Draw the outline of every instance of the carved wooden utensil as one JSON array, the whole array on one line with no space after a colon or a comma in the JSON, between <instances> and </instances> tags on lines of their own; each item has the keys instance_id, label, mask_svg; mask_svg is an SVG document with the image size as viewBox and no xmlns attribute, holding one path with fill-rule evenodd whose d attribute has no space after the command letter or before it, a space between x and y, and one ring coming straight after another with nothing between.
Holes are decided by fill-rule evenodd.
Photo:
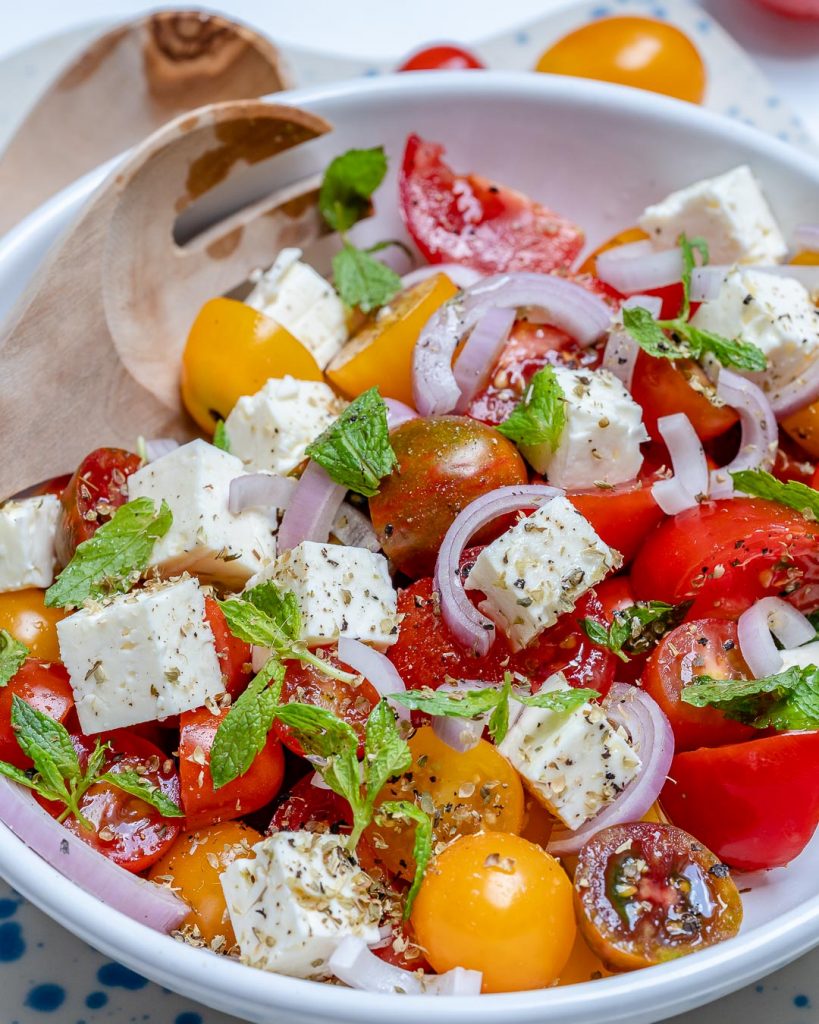
<instances>
[{"instance_id":1,"label":"carved wooden utensil","mask_svg":"<svg viewBox=\"0 0 819 1024\"><path fill-rule=\"evenodd\" d=\"M274 180L287 152L330 130L325 120L299 109L258 101L236 101L203 108L172 122L141 144L98 190L66 234L58 240L0 332L0 360L3 382L0 392L0 420L4 428L4 455L0 463L0 495L7 495L72 468L90 450L100 445L134 446L137 436L190 436L192 428L179 399L179 365L187 332L203 301L239 286L254 268L269 264L282 246L308 246L325 231L316 207L318 179L297 177L203 231L184 247L173 240L177 217L214 188L206 202L230 191L239 175L253 173L255 182Z\"/></svg>"},{"instance_id":2,"label":"carved wooden utensil","mask_svg":"<svg viewBox=\"0 0 819 1024\"><path fill-rule=\"evenodd\" d=\"M54 193L84 173L135 144L178 115L209 103L263 96L293 85L275 46L257 32L218 15L193 10L157 12L118 27L95 41L59 75L30 112L0 158L0 235Z\"/></svg>"}]
</instances>

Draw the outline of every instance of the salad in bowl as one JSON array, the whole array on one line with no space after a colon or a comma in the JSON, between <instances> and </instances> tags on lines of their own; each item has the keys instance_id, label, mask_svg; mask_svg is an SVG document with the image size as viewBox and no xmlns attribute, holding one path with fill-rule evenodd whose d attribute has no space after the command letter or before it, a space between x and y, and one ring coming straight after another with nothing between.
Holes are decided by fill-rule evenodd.
<instances>
[{"instance_id":1,"label":"salad in bowl","mask_svg":"<svg viewBox=\"0 0 819 1024\"><path fill-rule=\"evenodd\" d=\"M319 210L339 244L324 274L297 248L274 253L240 298L213 297L192 323L180 366L183 402L202 435L186 444L160 437L90 452L70 477L50 481L0 506L0 820L55 867L111 906L186 943L264 971L382 993L440 996L535 990L652 966L731 939L742 927L744 874L788 865L810 841L819 819L819 640L812 615L819 608L816 480L819 340L817 228L786 240L752 171L743 164L654 201L638 220L582 261L583 227L501 182L450 168L442 144L411 134L392 196L382 148L347 150L325 168ZM375 205L398 204L419 265L399 277L391 238L360 249L349 232Z\"/></svg>"}]
</instances>

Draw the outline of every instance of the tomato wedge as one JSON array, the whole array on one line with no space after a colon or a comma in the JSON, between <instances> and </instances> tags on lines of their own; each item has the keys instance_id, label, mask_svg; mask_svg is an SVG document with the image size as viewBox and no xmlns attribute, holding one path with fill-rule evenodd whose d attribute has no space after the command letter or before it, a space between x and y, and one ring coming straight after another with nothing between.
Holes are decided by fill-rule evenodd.
<instances>
[{"instance_id":1,"label":"tomato wedge","mask_svg":"<svg viewBox=\"0 0 819 1024\"><path fill-rule=\"evenodd\" d=\"M205 617L214 635L215 647L220 664L225 689L234 699L242 693L252 676L252 656L250 644L234 636L229 630L225 616L215 599L208 596L205 600Z\"/></svg>"},{"instance_id":2,"label":"tomato wedge","mask_svg":"<svg viewBox=\"0 0 819 1024\"><path fill-rule=\"evenodd\" d=\"M5 687L0 687L0 759L24 770L32 767L32 762L21 750L11 725L11 710L13 696L18 696L32 707L59 722L65 722L74 706L73 693L67 672L61 664L49 663L39 659L28 658Z\"/></svg>"}]
</instances>

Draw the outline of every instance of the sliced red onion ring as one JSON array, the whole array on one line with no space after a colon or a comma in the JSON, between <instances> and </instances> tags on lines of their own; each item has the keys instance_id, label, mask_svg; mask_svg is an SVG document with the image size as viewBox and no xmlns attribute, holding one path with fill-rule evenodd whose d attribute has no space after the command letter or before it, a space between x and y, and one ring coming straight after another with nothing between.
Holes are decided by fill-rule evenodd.
<instances>
[{"instance_id":1,"label":"sliced red onion ring","mask_svg":"<svg viewBox=\"0 0 819 1024\"><path fill-rule=\"evenodd\" d=\"M553 831L547 850L554 855L576 854L589 838L604 828L621 823L640 821L656 800L665 782L674 753L674 736L668 719L655 701L640 688L617 682L611 689L602 704L609 721L627 732L631 743L642 761L640 772L615 800L575 832L563 829Z\"/></svg>"},{"instance_id":2,"label":"sliced red onion ring","mask_svg":"<svg viewBox=\"0 0 819 1024\"><path fill-rule=\"evenodd\" d=\"M717 298L722 284L730 268L710 265L703 267L697 267L692 272L690 291L690 298L694 302L712 301Z\"/></svg>"},{"instance_id":3,"label":"sliced red onion ring","mask_svg":"<svg viewBox=\"0 0 819 1024\"><path fill-rule=\"evenodd\" d=\"M292 495L278 532L278 547L280 551L290 549L305 541L324 542L328 540L330 531L346 493L346 488L334 482L320 465L310 460Z\"/></svg>"},{"instance_id":4,"label":"sliced red onion ring","mask_svg":"<svg viewBox=\"0 0 819 1024\"><path fill-rule=\"evenodd\" d=\"M486 654L494 641L496 625L474 607L464 591L459 569L460 557L472 536L480 529L500 516L515 511L539 506L564 492L559 489L546 485L522 485L498 488L474 500L455 519L445 535L437 556L434 578L436 589L440 596L442 617L458 641L481 656Z\"/></svg>"},{"instance_id":5,"label":"sliced red onion ring","mask_svg":"<svg viewBox=\"0 0 819 1024\"><path fill-rule=\"evenodd\" d=\"M418 418L418 414L407 405L399 400L387 397L384 401L387 408L387 418L388 426L391 431L405 422Z\"/></svg>"},{"instance_id":6,"label":"sliced red onion ring","mask_svg":"<svg viewBox=\"0 0 819 1024\"><path fill-rule=\"evenodd\" d=\"M635 364L640 350L639 345L633 336L627 332L621 323L614 325L610 332L603 354L602 367L608 370L621 381L626 388L630 391ZM625 300L622 305L622 309L639 307L646 309L656 318L660 316L662 305L661 299L655 296L643 295L635 295Z\"/></svg>"},{"instance_id":7,"label":"sliced red onion ring","mask_svg":"<svg viewBox=\"0 0 819 1024\"><path fill-rule=\"evenodd\" d=\"M153 462L179 447L179 442L171 438L158 438L145 441L145 456L148 463Z\"/></svg>"},{"instance_id":8,"label":"sliced red onion ring","mask_svg":"<svg viewBox=\"0 0 819 1024\"><path fill-rule=\"evenodd\" d=\"M454 378L460 390L460 395L454 411L461 414L466 411L473 397L484 385L505 346L516 315L514 310L495 307L486 311L472 330L453 367Z\"/></svg>"},{"instance_id":9,"label":"sliced red onion ring","mask_svg":"<svg viewBox=\"0 0 819 1024\"><path fill-rule=\"evenodd\" d=\"M681 412L660 418L657 422L658 429L668 449L674 474L671 478L658 481L652 486L652 494L660 508L668 515L674 515L688 508L694 507L708 494L709 474L705 453L701 442L687 416Z\"/></svg>"},{"instance_id":10,"label":"sliced red onion ring","mask_svg":"<svg viewBox=\"0 0 819 1024\"><path fill-rule=\"evenodd\" d=\"M293 478L273 475L268 473L245 474L232 480L229 487L228 508L231 513L237 514L249 508L269 508L286 509L289 502L298 484L297 480Z\"/></svg>"},{"instance_id":11,"label":"sliced red onion ring","mask_svg":"<svg viewBox=\"0 0 819 1024\"><path fill-rule=\"evenodd\" d=\"M716 297L725 278L734 267L726 265L710 265L696 268L692 271L691 288L691 300L696 301L708 301ZM819 292L819 265L774 264L770 265L743 265L738 268L743 271L754 271L797 280L811 293Z\"/></svg>"},{"instance_id":12,"label":"sliced red onion ring","mask_svg":"<svg viewBox=\"0 0 819 1024\"><path fill-rule=\"evenodd\" d=\"M110 907L159 932L168 933L180 925L190 912L190 907L169 889L143 879L127 871L94 849L61 825L22 787L0 776L0 820L23 842L65 877Z\"/></svg>"},{"instance_id":13,"label":"sliced red onion ring","mask_svg":"<svg viewBox=\"0 0 819 1024\"><path fill-rule=\"evenodd\" d=\"M581 345L590 345L606 331L610 322L610 310L603 300L578 284L553 275L522 272L490 276L460 293L437 310L424 327L415 346L413 357L413 394L416 407L422 416L446 414L454 409L461 395L452 368L452 357L459 342L482 318L487 311L495 307L516 310L523 307L534 307L546 310L552 324L568 333Z\"/></svg>"},{"instance_id":14,"label":"sliced red onion ring","mask_svg":"<svg viewBox=\"0 0 819 1024\"><path fill-rule=\"evenodd\" d=\"M683 271L682 254L680 248L658 251L654 251L649 242L647 250L642 243L633 243L633 246L642 246L638 251L630 245L619 247L600 253L596 259L596 276L622 294L629 295L670 285L681 280ZM630 249L628 253L622 254L619 249Z\"/></svg>"},{"instance_id":15,"label":"sliced red onion ring","mask_svg":"<svg viewBox=\"0 0 819 1024\"><path fill-rule=\"evenodd\" d=\"M463 289L469 287L481 279L482 275L477 271L469 267L452 263L442 263L433 265L426 265L415 269L404 275L401 280L403 289L406 289L439 273L443 273L459 288Z\"/></svg>"},{"instance_id":16,"label":"sliced red onion ring","mask_svg":"<svg viewBox=\"0 0 819 1024\"><path fill-rule=\"evenodd\" d=\"M380 551L381 547L371 522L365 515L346 500L341 506L329 532L346 546L364 548L375 553Z\"/></svg>"},{"instance_id":17,"label":"sliced red onion ring","mask_svg":"<svg viewBox=\"0 0 819 1024\"><path fill-rule=\"evenodd\" d=\"M338 659L365 677L375 688L382 697L407 691L403 680L392 662L382 653L353 638L341 637L338 642ZM410 720L410 710L398 704L392 706L400 719Z\"/></svg>"},{"instance_id":18,"label":"sliced red onion ring","mask_svg":"<svg viewBox=\"0 0 819 1024\"><path fill-rule=\"evenodd\" d=\"M814 252L819 252L819 225L815 224L804 224L799 226L794 230L793 237L795 246Z\"/></svg>"},{"instance_id":19,"label":"sliced red onion ring","mask_svg":"<svg viewBox=\"0 0 819 1024\"><path fill-rule=\"evenodd\" d=\"M755 383L722 367L719 373L717 388L717 397L739 413L741 425L741 437L739 449L734 459L725 466L710 473L710 496L716 499L734 496L734 486L730 473L742 470L761 468L769 469L773 466L778 445L778 431L776 418L768 398Z\"/></svg>"},{"instance_id":20,"label":"sliced red onion ring","mask_svg":"<svg viewBox=\"0 0 819 1024\"><path fill-rule=\"evenodd\" d=\"M737 626L740 651L756 679L775 674L781 670L783 663L782 654L775 646L772 633L786 649L793 649L815 638L816 631L808 619L788 602L776 597L767 597L759 600L739 617Z\"/></svg>"},{"instance_id":21,"label":"sliced red onion ring","mask_svg":"<svg viewBox=\"0 0 819 1024\"><path fill-rule=\"evenodd\" d=\"M429 975L422 972L412 972L383 961L373 953L362 939L354 936L347 936L340 943L328 961L329 968L333 975L352 988L375 993L388 993L467 996L480 994L482 982L482 973L457 967L440 975Z\"/></svg>"}]
</instances>

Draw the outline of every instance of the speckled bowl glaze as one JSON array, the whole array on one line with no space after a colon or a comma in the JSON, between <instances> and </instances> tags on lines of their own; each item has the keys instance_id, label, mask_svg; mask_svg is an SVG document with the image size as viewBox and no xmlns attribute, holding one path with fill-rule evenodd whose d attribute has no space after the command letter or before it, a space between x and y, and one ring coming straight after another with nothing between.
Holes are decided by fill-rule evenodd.
<instances>
[{"instance_id":1,"label":"speckled bowl glaze","mask_svg":"<svg viewBox=\"0 0 819 1024\"><path fill-rule=\"evenodd\" d=\"M634 221L646 203L695 180L747 161L761 180L786 234L815 210L819 183L819 163L774 139L690 105L599 83L537 75L469 72L386 77L295 92L287 98L330 119L337 130L278 161L274 170L258 164L225 188L198 215L206 219L258 195L261 189L321 169L331 156L352 146L384 145L392 159L391 176L381 192L380 210L366 232L392 238L402 233L393 197L395 169L408 131L443 141L455 167L475 169L528 192L586 226L590 246ZM159 983L213 1007L258 1022L393 1024L488 1024L499 1020L509 1024L588 1024L601 1021L643 1024L706 1003L779 967L819 943L819 836L790 867L740 880L751 891L745 896L746 920L739 937L696 955L636 973L565 988L487 996L440 998L376 996L257 971L159 935L110 910L62 877L0 826L0 873L26 897L92 946ZM52 241L71 220L110 166L82 179L21 224L0 245L0 317L8 311Z\"/></svg>"}]
</instances>

